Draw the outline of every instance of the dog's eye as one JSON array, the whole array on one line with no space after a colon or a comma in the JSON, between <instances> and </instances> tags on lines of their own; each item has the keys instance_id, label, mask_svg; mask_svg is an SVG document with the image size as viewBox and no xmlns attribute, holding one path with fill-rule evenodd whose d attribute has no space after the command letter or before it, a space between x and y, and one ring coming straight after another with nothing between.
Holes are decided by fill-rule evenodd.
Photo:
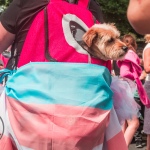
<instances>
[{"instance_id":1,"label":"dog's eye","mask_svg":"<svg viewBox=\"0 0 150 150\"><path fill-rule=\"evenodd\" d=\"M110 43L114 41L115 40L112 38L107 41Z\"/></svg>"}]
</instances>

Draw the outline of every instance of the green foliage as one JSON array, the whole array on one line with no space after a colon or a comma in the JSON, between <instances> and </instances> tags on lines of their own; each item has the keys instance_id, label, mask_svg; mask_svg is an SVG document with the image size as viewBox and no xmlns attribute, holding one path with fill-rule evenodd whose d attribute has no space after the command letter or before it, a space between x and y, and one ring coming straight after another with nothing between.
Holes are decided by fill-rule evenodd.
<instances>
[{"instance_id":1,"label":"green foliage","mask_svg":"<svg viewBox=\"0 0 150 150\"><path fill-rule=\"evenodd\" d=\"M98 0L100 4L104 17L105 22L110 23L115 23L115 24L120 31L122 35L125 34L131 33L135 35L135 36L139 38L142 36L138 34L133 30L133 29L129 23L127 17L127 15L126 14L129 1L130 0L114 0L116 1L112 0Z\"/></svg>"},{"instance_id":2,"label":"green foliage","mask_svg":"<svg viewBox=\"0 0 150 150\"><path fill-rule=\"evenodd\" d=\"M11 0L0 0L0 14L7 8L11 1L12 3L12 0Z\"/></svg>"},{"instance_id":3,"label":"green foliage","mask_svg":"<svg viewBox=\"0 0 150 150\"><path fill-rule=\"evenodd\" d=\"M0 0L0 6L4 6L7 7L8 6L11 1L12 3L12 0Z\"/></svg>"}]
</instances>

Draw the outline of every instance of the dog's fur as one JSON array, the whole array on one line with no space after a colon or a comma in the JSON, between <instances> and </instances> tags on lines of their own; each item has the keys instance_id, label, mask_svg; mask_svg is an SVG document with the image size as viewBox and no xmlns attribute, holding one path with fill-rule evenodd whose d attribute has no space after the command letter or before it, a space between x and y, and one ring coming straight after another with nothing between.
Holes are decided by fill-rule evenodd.
<instances>
[{"instance_id":1,"label":"dog's fur","mask_svg":"<svg viewBox=\"0 0 150 150\"><path fill-rule=\"evenodd\" d=\"M125 43L124 43L119 39L120 33L117 29L114 24L109 24L103 23L105 24L96 24L91 27L83 36L83 40L87 46L89 48L85 48L91 55L97 58L105 60L117 60L123 58L123 57L127 52L128 49Z\"/></svg>"}]
</instances>

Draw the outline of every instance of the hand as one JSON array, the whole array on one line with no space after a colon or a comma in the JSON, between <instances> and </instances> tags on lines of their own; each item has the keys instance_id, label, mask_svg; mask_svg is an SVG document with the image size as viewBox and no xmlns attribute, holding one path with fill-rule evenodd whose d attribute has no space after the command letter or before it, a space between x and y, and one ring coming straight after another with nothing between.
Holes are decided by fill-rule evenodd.
<instances>
[{"instance_id":1,"label":"hand","mask_svg":"<svg viewBox=\"0 0 150 150\"><path fill-rule=\"evenodd\" d=\"M0 70L4 69L4 66L0 66Z\"/></svg>"}]
</instances>

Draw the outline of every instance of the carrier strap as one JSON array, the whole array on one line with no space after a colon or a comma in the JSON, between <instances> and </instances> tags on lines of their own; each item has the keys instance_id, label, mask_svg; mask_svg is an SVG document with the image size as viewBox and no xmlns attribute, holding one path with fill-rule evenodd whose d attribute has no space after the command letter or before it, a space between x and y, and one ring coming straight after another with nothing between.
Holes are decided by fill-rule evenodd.
<instances>
[{"instance_id":1,"label":"carrier strap","mask_svg":"<svg viewBox=\"0 0 150 150\"><path fill-rule=\"evenodd\" d=\"M45 57L48 61L55 62L57 61L53 58L51 56L49 52L49 31L48 24L49 26L48 22L48 18L47 7L45 7L44 10L44 23L45 29L44 27L45 31Z\"/></svg>"},{"instance_id":2,"label":"carrier strap","mask_svg":"<svg viewBox=\"0 0 150 150\"><path fill-rule=\"evenodd\" d=\"M50 0L50 3L53 2L66 1L66 2L74 4L79 5L83 7L88 8L88 7L90 0Z\"/></svg>"}]
</instances>

